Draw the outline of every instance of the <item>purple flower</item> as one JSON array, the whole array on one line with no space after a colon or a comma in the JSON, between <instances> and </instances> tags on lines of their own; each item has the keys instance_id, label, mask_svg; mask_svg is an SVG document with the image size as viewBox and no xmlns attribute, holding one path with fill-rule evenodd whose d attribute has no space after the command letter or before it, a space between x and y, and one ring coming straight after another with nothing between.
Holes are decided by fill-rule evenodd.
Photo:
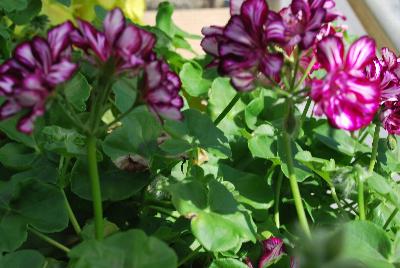
<instances>
[{"instance_id":1,"label":"purple flower","mask_svg":"<svg viewBox=\"0 0 400 268\"><path fill-rule=\"evenodd\" d=\"M74 30L70 35L74 45L84 50L89 56L89 60L94 63L99 62L104 63L111 59L115 61L117 71L121 71L129 69L134 70L144 66L147 59L150 55L155 44L155 37L150 33L135 26L130 24L126 24L122 11L117 8L108 13L103 23L104 32L99 31L87 21L78 20L79 29Z\"/></svg>"},{"instance_id":2,"label":"purple flower","mask_svg":"<svg viewBox=\"0 0 400 268\"><path fill-rule=\"evenodd\" d=\"M35 119L44 114L46 100L56 86L70 79L78 66L70 61L70 42L68 34L72 31L73 27L72 22L67 22L54 28L48 32L47 40L40 37L35 37L32 41L23 43L17 46L14 52L14 57L0 66L0 95L5 96L7 101L0 107L0 120L3 120L14 115L24 109L29 110L28 114L21 118L17 126L18 130L28 134L32 132Z\"/></svg>"},{"instance_id":3,"label":"purple flower","mask_svg":"<svg viewBox=\"0 0 400 268\"><path fill-rule=\"evenodd\" d=\"M400 103L397 101L388 101L384 103L384 105L382 111L380 115L383 127L387 130L389 134L391 134L400 135Z\"/></svg>"},{"instance_id":4,"label":"purple flower","mask_svg":"<svg viewBox=\"0 0 400 268\"><path fill-rule=\"evenodd\" d=\"M327 76L322 80L312 80L311 98L316 102L315 111L317 115L325 114L331 124L335 127L351 131L356 130L369 124L372 120L379 107L380 97L380 92L378 83L370 80L366 77L364 70L366 66L375 58L375 53L376 47L373 39L366 37L362 37L352 44L347 53L346 58L344 55L344 45L342 39L333 36L329 36L321 40L317 46L317 54L318 60L323 68L327 70Z\"/></svg>"},{"instance_id":5,"label":"purple flower","mask_svg":"<svg viewBox=\"0 0 400 268\"><path fill-rule=\"evenodd\" d=\"M154 60L148 63L145 68L145 91L144 98L152 111L157 115L171 119L178 120L182 119L181 110L183 106L183 100L179 93L181 86L181 82L178 75L171 71L167 63L161 60L154 59Z\"/></svg>"},{"instance_id":6,"label":"purple flower","mask_svg":"<svg viewBox=\"0 0 400 268\"><path fill-rule=\"evenodd\" d=\"M367 77L374 81L378 81L380 85L380 88L382 96L382 102L389 101L397 101L400 94L400 58L397 57L394 52L387 48L382 48L381 52L382 56L382 60L377 58L370 64L366 67L366 71Z\"/></svg>"},{"instance_id":7,"label":"purple flower","mask_svg":"<svg viewBox=\"0 0 400 268\"><path fill-rule=\"evenodd\" d=\"M248 91L255 88L257 80L269 80L280 81L279 73L283 64L283 56L279 53L273 53L269 51L269 46L274 42L283 41L283 25L279 16L275 12L270 12L267 3L263 0L247 0L243 1L232 2L231 11L233 15L225 27L213 26L203 29L204 38L201 44L204 50L215 58L213 64L217 64L220 73L231 77L231 82L236 89L240 91Z\"/></svg>"},{"instance_id":8,"label":"purple flower","mask_svg":"<svg viewBox=\"0 0 400 268\"><path fill-rule=\"evenodd\" d=\"M268 267L280 260L285 254L286 256L286 251L283 240L277 237L272 237L262 242L263 246L263 250L262 255L258 263L258 268ZM253 268L253 264L249 258L246 258L245 262L249 268ZM295 259L291 257L290 268L294 268L297 266L294 260Z\"/></svg>"},{"instance_id":9,"label":"purple flower","mask_svg":"<svg viewBox=\"0 0 400 268\"><path fill-rule=\"evenodd\" d=\"M281 15L285 29L285 50L289 55L297 44L301 50L305 50L311 47L316 41L316 37L325 21L326 23L327 9L325 5L327 1L325 0L293 0L290 6L281 10L279 13Z\"/></svg>"}]
</instances>

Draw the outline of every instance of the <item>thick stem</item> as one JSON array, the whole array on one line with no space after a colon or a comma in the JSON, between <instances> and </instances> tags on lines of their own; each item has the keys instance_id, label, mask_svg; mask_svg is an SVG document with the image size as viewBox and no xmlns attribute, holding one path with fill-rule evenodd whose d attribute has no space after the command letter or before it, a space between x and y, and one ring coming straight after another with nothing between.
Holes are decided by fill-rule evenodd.
<instances>
[{"instance_id":1,"label":"thick stem","mask_svg":"<svg viewBox=\"0 0 400 268\"><path fill-rule=\"evenodd\" d=\"M276 226L279 230L280 226L280 214L279 210L280 204L280 197L283 180L283 173L281 172L279 172L278 179L276 183L275 194L274 213L274 218Z\"/></svg>"},{"instance_id":2,"label":"thick stem","mask_svg":"<svg viewBox=\"0 0 400 268\"><path fill-rule=\"evenodd\" d=\"M42 240L63 251L66 253L69 253L70 251L71 250L62 244L58 242L44 234L36 230L31 227L28 226L28 230L32 233L34 234Z\"/></svg>"},{"instance_id":3,"label":"thick stem","mask_svg":"<svg viewBox=\"0 0 400 268\"><path fill-rule=\"evenodd\" d=\"M296 176L294 172L294 166L292 156L291 137L284 128L283 135L283 140L285 148L287 166L288 166L289 177L290 185L299 221L302 228L305 234L310 238L311 234L307 219L304 208Z\"/></svg>"},{"instance_id":4,"label":"thick stem","mask_svg":"<svg viewBox=\"0 0 400 268\"><path fill-rule=\"evenodd\" d=\"M226 116L231 110L239 100L240 98L240 93L237 93L234 97L222 112L215 120L214 123L217 127L219 124Z\"/></svg>"},{"instance_id":5,"label":"thick stem","mask_svg":"<svg viewBox=\"0 0 400 268\"><path fill-rule=\"evenodd\" d=\"M100 182L97 163L96 148L97 139L93 136L87 138L87 143L88 165L88 170L91 182L91 187L93 207L94 216L95 224L95 236L97 240L102 240L104 237L104 227L102 205L101 191Z\"/></svg>"}]
</instances>

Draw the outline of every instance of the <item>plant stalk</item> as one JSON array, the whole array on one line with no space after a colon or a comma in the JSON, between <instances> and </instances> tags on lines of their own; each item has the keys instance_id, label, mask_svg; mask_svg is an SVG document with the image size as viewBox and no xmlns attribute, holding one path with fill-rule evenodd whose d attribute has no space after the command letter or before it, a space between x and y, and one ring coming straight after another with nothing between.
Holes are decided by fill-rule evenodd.
<instances>
[{"instance_id":1,"label":"plant stalk","mask_svg":"<svg viewBox=\"0 0 400 268\"><path fill-rule=\"evenodd\" d=\"M214 122L215 126L218 126L221 121L222 121L235 105L239 100L240 98L240 93L238 92L233 98L230 102L217 118L216 118Z\"/></svg>"},{"instance_id":2,"label":"plant stalk","mask_svg":"<svg viewBox=\"0 0 400 268\"><path fill-rule=\"evenodd\" d=\"M69 253L70 251L70 249L46 235L40 232L29 226L28 225L28 230L32 233L34 234L42 240L48 243L66 253Z\"/></svg>"},{"instance_id":3,"label":"plant stalk","mask_svg":"<svg viewBox=\"0 0 400 268\"><path fill-rule=\"evenodd\" d=\"M274 214L274 218L276 226L279 230L280 226L280 213L279 209L280 205L280 197L283 180L283 172L279 172L278 178L275 191L275 195Z\"/></svg>"},{"instance_id":4,"label":"plant stalk","mask_svg":"<svg viewBox=\"0 0 400 268\"><path fill-rule=\"evenodd\" d=\"M68 214L70 222L77 235L81 235L80 234L82 230L72 209L69 202L64 190L62 189L61 189L65 202L65 204Z\"/></svg>"},{"instance_id":5,"label":"plant stalk","mask_svg":"<svg viewBox=\"0 0 400 268\"><path fill-rule=\"evenodd\" d=\"M283 138L285 149L287 165L288 165L289 177L290 185L299 221L300 225L307 236L311 239L311 234L307 219L304 208L296 176L294 172L294 165L292 157L291 138L285 129L283 132Z\"/></svg>"},{"instance_id":6,"label":"plant stalk","mask_svg":"<svg viewBox=\"0 0 400 268\"><path fill-rule=\"evenodd\" d=\"M95 236L97 240L103 240L104 236L104 226L103 217L102 202L100 182L97 163L96 148L97 138L93 136L89 136L87 140L88 167L88 170L91 183L91 187L93 207L95 227Z\"/></svg>"},{"instance_id":7,"label":"plant stalk","mask_svg":"<svg viewBox=\"0 0 400 268\"><path fill-rule=\"evenodd\" d=\"M399 210L397 207L391 214L385 223L383 227L383 230L386 230L391 222L395 217L398 214Z\"/></svg>"}]
</instances>

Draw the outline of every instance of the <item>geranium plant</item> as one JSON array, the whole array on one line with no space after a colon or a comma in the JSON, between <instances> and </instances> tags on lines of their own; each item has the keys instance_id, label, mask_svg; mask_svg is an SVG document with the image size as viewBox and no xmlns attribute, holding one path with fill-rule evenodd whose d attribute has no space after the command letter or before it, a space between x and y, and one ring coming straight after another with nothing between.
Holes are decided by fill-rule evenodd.
<instances>
[{"instance_id":1,"label":"geranium plant","mask_svg":"<svg viewBox=\"0 0 400 268\"><path fill-rule=\"evenodd\" d=\"M78 268L97 267L213 267L368 267L375 268L400 266L400 204L398 180L400 150L397 145L400 128L400 58L389 48L378 48L372 36L353 37L349 35L333 0L295 0L279 11L272 11L265 0L230 0L231 15L225 26L205 26L202 38L185 32L172 22L173 6L166 2L160 4L155 26L144 26L130 21L132 14L124 14L121 3L78 3L44 1L34 0L0 2L0 267L74 267ZM53 26L54 14L46 14L51 6L67 10L81 9L90 13L92 22L79 17ZM187 39L199 40L205 53L199 55L194 52ZM193 57L182 56L181 50L193 53Z\"/></svg>"}]
</instances>

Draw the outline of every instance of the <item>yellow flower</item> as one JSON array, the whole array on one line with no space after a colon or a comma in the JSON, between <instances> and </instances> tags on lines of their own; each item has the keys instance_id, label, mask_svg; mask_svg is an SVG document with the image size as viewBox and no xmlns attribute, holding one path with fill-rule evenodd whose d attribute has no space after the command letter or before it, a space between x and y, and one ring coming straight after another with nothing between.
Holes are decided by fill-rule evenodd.
<instances>
[{"instance_id":1,"label":"yellow flower","mask_svg":"<svg viewBox=\"0 0 400 268\"><path fill-rule=\"evenodd\" d=\"M55 0L43 0L43 4L42 13L48 16L50 20L51 24L59 24L67 20L71 20L73 21L77 18L81 18L86 20L91 21L95 18L95 6L98 5L108 10L117 7L121 8L127 18L134 22L140 23L145 11L145 0L71 0L71 6L67 7L60 3Z\"/></svg>"}]
</instances>

